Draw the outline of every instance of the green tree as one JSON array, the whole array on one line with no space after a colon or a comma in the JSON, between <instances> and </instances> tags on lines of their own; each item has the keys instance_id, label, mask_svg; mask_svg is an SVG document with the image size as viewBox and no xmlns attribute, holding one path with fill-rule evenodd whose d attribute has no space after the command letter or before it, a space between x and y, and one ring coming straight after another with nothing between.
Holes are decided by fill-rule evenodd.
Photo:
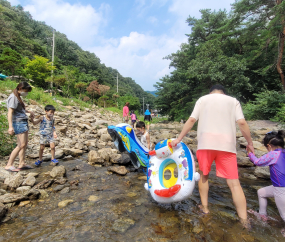
<instances>
[{"instance_id":1,"label":"green tree","mask_svg":"<svg viewBox=\"0 0 285 242\"><path fill-rule=\"evenodd\" d=\"M126 96L123 96L119 98L118 99L119 107L122 109L126 102L127 102L131 103L129 105L130 110L140 110L141 106L141 104L139 100L139 98L132 96L128 95L124 95Z\"/></svg>"},{"instance_id":2,"label":"green tree","mask_svg":"<svg viewBox=\"0 0 285 242\"><path fill-rule=\"evenodd\" d=\"M77 82L79 83L76 83L74 87L79 90L79 95L80 93L79 98L81 98L81 94L82 94L84 90L86 90L87 83L81 82Z\"/></svg>"},{"instance_id":3,"label":"green tree","mask_svg":"<svg viewBox=\"0 0 285 242\"><path fill-rule=\"evenodd\" d=\"M50 74L51 74L51 70L54 70L55 68L56 67L52 66L48 59L40 56L35 55L33 60L28 61L28 62L26 65L25 71L28 75L30 79L32 79L37 86L45 88L47 85L45 81Z\"/></svg>"},{"instance_id":4,"label":"green tree","mask_svg":"<svg viewBox=\"0 0 285 242\"><path fill-rule=\"evenodd\" d=\"M22 57L17 51L13 50L10 48L5 48L2 53L0 57L0 65L3 70L10 71L13 77L15 73L15 72L22 67L23 67L23 62Z\"/></svg>"}]
</instances>

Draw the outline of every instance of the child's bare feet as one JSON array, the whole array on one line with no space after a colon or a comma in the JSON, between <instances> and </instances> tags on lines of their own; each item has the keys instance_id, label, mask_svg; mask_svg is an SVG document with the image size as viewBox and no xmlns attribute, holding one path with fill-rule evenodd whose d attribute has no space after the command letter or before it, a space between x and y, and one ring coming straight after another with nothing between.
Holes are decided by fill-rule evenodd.
<instances>
[{"instance_id":1,"label":"child's bare feet","mask_svg":"<svg viewBox=\"0 0 285 242\"><path fill-rule=\"evenodd\" d=\"M199 205L198 206L198 207L201 211L202 212L205 214L209 214L210 212L207 206Z\"/></svg>"},{"instance_id":2,"label":"child's bare feet","mask_svg":"<svg viewBox=\"0 0 285 242\"><path fill-rule=\"evenodd\" d=\"M239 219L241 223L244 228L250 230L251 229L251 225L249 219L245 219L239 218Z\"/></svg>"},{"instance_id":3,"label":"child's bare feet","mask_svg":"<svg viewBox=\"0 0 285 242\"><path fill-rule=\"evenodd\" d=\"M268 221L268 217L265 215L263 215L259 213L258 212L251 209L247 211L249 212L248 213L255 215L258 219L264 221L262 222L267 222Z\"/></svg>"}]
</instances>

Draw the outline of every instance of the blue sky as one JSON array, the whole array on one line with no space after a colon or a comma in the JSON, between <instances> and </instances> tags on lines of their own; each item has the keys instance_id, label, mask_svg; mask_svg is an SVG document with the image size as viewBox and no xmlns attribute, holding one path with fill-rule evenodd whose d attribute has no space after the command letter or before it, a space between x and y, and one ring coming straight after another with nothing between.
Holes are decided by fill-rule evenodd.
<instances>
[{"instance_id":1,"label":"blue sky","mask_svg":"<svg viewBox=\"0 0 285 242\"><path fill-rule=\"evenodd\" d=\"M215 10L222 9L231 10L231 5L236 0L99 0L10 0L12 5L21 4L25 10L30 12L34 19L45 22L59 31L67 35L68 38L79 44L83 49L94 53L100 58L102 63L118 70L123 76L132 78L146 90L154 90L153 85L162 77L171 72L168 60L163 60L164 57L178 50L181 43L186 42L187 38L185 35L191 32L190 28L185 22L189 15L199 18L200 14L198 10L208 8Z\"/></svg>"}]
</instances>

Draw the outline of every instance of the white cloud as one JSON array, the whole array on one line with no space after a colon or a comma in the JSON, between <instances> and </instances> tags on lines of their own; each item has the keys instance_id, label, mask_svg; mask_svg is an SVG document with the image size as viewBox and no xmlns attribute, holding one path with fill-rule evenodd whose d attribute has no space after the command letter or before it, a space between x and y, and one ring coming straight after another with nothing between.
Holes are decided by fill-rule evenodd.
<instances>
[{"instance_id":1,"label":"white cloud","mask_svg":"<svg viewBox=\"0 0 285 242\"><path fill-rule=\"evenodd\" d=\"M152 16L150 16L149 18L148 16L148 20L147 18L148 22L149 22L153 24L155 24L159 21L158 20L156 17Z\"/></svg>"},{"instance_id":2,"label":"white cloud","mask_svg":"<svg viewBox=\"0 0 285 242\"><path fill-rule=\"evenodd\" d=\"M66 34L68 38L76 42L84 48L89 47L94 41L94 39L98 33L99 28L106 25L106 16L110 11L111 7L107 4L103 3L100 8L96 10L90 5L83 5L79 3L73 4L68 3L61 0L31 0L30 4L23 7L25 10L30 12L33 17L38 20L44 21L49 25L56 27L56 30Z\"/></svg>"}]
</instances>

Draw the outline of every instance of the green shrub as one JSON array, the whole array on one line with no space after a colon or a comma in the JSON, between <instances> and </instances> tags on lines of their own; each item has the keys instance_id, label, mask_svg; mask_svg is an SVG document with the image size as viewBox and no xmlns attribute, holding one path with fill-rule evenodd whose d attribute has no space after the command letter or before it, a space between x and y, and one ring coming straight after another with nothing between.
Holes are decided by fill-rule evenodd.
<instances>
[{"instance_id":1,"label":"green shrub","mask_svg":"<svg viewBox=\"0 0 285 242\"><path fill-rule=\"evenodd\" d=\"M16 146L16 137L14 136L9 135L7 131L9 126L8 127L8 123L6 111L4 107L0 105L0 156L5 156L9 155Z\"/></svg>"},{"instance_id":2,"label":"green shrub","mask_svg":"<svg viewBox=\"0 0 285 242\"><path fill-rule=\"evenodd\" d=\"M246 103L243 107L244 114L246 119L251 120L276 120L276 115L278 114L280 119L282 113L281 108L285 102L285 93L281 92L273 91L265 91L254 95L256 96L256 97L255 101L253 101ZM282 109L283 110L285 111L285 108Z\"/></svg>"}]
</instances>

